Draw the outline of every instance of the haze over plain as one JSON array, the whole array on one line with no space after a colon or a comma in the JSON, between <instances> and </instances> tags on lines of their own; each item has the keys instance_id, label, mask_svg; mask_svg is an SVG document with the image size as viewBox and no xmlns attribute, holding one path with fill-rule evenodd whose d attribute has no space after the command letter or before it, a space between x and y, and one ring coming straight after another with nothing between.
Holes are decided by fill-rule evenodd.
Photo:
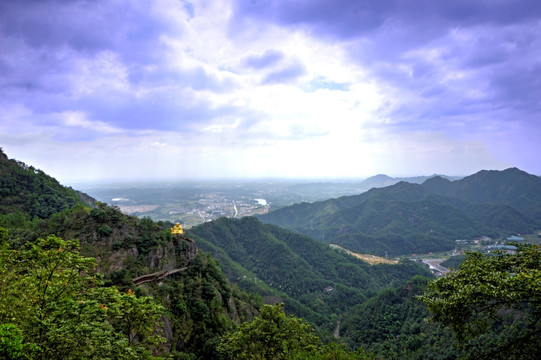
<instances>
[{"instance_id":1,"label":"haze over plain","mask_svg":"<svg viewBox=\"0 0 541 360\"><path fill-rule=\"evenodd\" d=\"M400 176L440 173L465 176L481 169L501 169L513 166L540 175L541 45L541 4L536 1L347 1L267 1L259 0L205 1L24 1L7 0L0 2L0 144L9 155L40 168L64 182L121 179L280 177L365 177L379 173Z\"/></svg>"}]
</instances>

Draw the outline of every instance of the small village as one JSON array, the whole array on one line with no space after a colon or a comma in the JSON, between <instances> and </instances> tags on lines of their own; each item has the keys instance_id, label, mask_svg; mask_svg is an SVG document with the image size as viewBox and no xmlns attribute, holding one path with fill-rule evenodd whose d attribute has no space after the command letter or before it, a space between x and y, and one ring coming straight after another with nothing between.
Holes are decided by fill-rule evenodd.
<instances>
[{"instance_id":1,"label":"small village","mask_svg":"<svg viewBox=\"0 0 541 360\"><path fill-rule=\"evenodd\" d=\"M429 268L431 272L438 276L443 276L450 270L440 264L452 257L463 255L467 252L495 253L501 251L512 254L515 252L516 248L512 243L537 243L541 242L541 232L522 236L518 234L509 236L503 239L493 239L487 236L482 236L467 240L465 239L459 239L455 240L456 244L455 248L452 252L448 252L421 254L412 254L410 259L416 262L426 264Z\"/></svg>"}]
</instances>

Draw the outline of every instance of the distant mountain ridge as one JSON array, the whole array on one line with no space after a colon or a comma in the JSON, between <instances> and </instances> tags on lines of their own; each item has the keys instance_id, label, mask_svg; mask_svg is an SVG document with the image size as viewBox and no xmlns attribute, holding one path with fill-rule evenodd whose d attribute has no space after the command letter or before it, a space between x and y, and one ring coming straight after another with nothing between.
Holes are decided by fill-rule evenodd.
<instances>
[{"instance_id":1,"label":"distant mountain ridge","mask_svg":"<svg viewBox=\"0 0 541 360\"><path fill-rule=\"evenodd\" d=\"M372 189L359 195L348 196L312 203L297 204L259 216L263 222L275 224L290 230L299 232L325 242L334 242L354 251L372 252L379 255L390 254L396 255L403 254L447 250L453 248L455 239L486 235L496 237L504 234L532 232L541 226L541 179L513 167L503 171L482 171L462 179L453 181L438 176L427 179L421 184L414 184L402 181L390 186Z\"/></svg>"},{"instance_id":2,"label":"distant mountain ridge","mask_svg":"<svg viewBox=\"0 0 541 360\"><path fill-rule=\"evenodd\" d=\"M393 185L400 182L406 182L416 184L420 184L430 179L436 178L440 178L445 179L450 181L460 179L460 177L435 174L428 176L402 177L391 177L387 175L383 174L379 174L365 179L359 184L368 190L375 187L385 187Z\"/></svg>"},{"instance_id":3,"label":"distant mountain ridge","mask_svg":"<svg viewBox=\"0 0 541 360\"><path fill-rule=\"evenodd\" d=\"M517 168L510 168L502 171L491 171L483 170L475 174L456 181L449 181L439 178L431 178L423 183L423 188L432 193L478 204L483 203L501 203L506 204L520 211L530 214L530 208L541 202L541 179L537 176L529 174Z\"/></svg>"}]
</instances>

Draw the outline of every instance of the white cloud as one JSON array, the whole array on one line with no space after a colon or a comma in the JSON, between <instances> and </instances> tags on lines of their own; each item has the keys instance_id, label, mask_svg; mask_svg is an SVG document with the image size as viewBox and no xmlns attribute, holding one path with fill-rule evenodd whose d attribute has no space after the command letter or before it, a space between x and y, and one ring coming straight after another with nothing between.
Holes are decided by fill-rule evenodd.
<instances>
[{"instance_id":1,"label":"white cloud","mask_svg":"<svg viewBox=\"0 0 541 360\"><path fill-rule=\"evenodd\" d=\"M65 112L56 114L65 126L79 128L75 131L85 131L89 130L97 132L101 134L119 134L122 130L103 122L94 120L89 120L84 112L77 111L69 111Z\"/></svg>"},{"instance_id":2,"label":"white cloud","mask_svg":"<svg viewBox=\"0 0 541 360\"><path fill-rule=\"evenodd\" d=\"M241 32L232 34L231 4L226 1L193 1L193 8L180 1L156 0L146 13L137 7L131 16L141 16L141 24L132 18L117 17L121 34L109 42L102 36L94 48L77 45L71 38L62 45L62 33L57 31L55 46L49 48L46 40L40 49L10 37L3 48L26 61L19 63L0 54L0 59L16 71L0 75L9 90L4 90L7 100L0 102L0 139L9 144L8 155L28 159L64 179L97 179L107 177L367 176L377 173L408 175L437 172L455 174L514 163L517 158L501 153L526 131L533 133L534 127L515 129L492 120L492 116L503 118L513 114L485 107L484 101L494 96L487 75L494 69L487 65L482 71L462 64L467 60L459 50L473 56L470 62L480 61L475 48L481 38L494 43L490 48L496 52L498 43L486 28L459 28L411 44L377 44L378 40L392 40L394 35L383 31L345 39L317 38L308 26L285 26L270 22L256 24L247 19ZM511 39L503 48L513 55L515 30L508 28L502 33ZM262 59L265 54L274 56L266 67L250 65L247 59ZM524 67L535 62L535 53L529 52ZM390 47L391 55L369 58ZM489 114L496 129L482 123ZM506 131L511 131L513 139L498 135ZM128 1L121 4L130 8L136 4ZM104 9L91 7L97 16ZM92 34L83 40L92 45ZM363 61L356 59L352 54L362 55ZM398 30L386 23L387 30Z\"/></svg>"}]
</instances>

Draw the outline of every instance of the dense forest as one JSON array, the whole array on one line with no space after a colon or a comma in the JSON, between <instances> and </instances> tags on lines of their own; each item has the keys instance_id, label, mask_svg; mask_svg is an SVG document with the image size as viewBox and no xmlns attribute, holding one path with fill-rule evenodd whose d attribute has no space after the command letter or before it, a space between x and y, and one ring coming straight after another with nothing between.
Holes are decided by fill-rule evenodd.
<instances>
[{"instance_id":1,"label":"dense forest","mask_svg":"<svg viewBox=\"0 0 541 360\"><path fill-rule=\"evenodd\" d=\"M232 282L240 278L239 284L243 289L261 294L265 300L275 298L285 303L285 310L307 319L330 334L336 329L336 324L350 307L363 302L376 294L380 290L389 286L400 286L406 283L410 277L419 274L432 276L427 269L410 261L404 261L396 265L381 264L373 266L310 238L272 225L266 225L251 216L240 219L228 219L224 218L192 228L189 232L197 242L201 248L210 252L219 259L225 272Z\"/></svg>"},{"instance_id":2,"label":"dense forest","mask_svg":"<svg viewBox=\"0 0 541 360\"><path fill-rule=\"evenodd\" d=\"M0 205L0 359L274 359L421 359L534 358L541 348L536 336L540 332L541 250L539 246L519 245L515 254L469 254L450 264L459 270L437 280L425 267L407 260L394 264L371 265L309 237L249 217L240 219L219 219L178 234L170 231L174 224L129 216L84 194L63 186L41 171L11 159L0 152L1 198ZM392 187L393 197L382 190L376 203L388 197L388 205L383 204L380 213L367 206L374 222L386 215L385 206L404 211L422 211L403 182ZM535 203L521 200L516 203L493 204L497 212L502 207L519 213L522 205L535 212ZM339 204L355 203L357 198L345 197L323 205L330 217ZM440 202L442 212L460 220L463 211ZM466 207L474 208L478 205L471 200ZM409 243L406 236L396 243ZM348 214L353 219L362 214ZM477 219L472 225L484 224Z\"/></svg>"},{"instance_id":3,"label":"dense forest","mask_svg":"<svg viewBox=\"0 0 541 360\"><path fill-rule=\"evenodd\" d=\"M205 253L199 253L190 261L185 271L178 272L161 282L153 281L137 286L132 281L136 276L184 266L193 251L186 236L173 234L170 230L173 224L156 223L149 219L141 219L122 214L118 209L98 202L90 201L91 207L81 200L62 206L58 212L43 218L33 215L33 209L10 205L24 203L28 193L35 191L32 184L43 180L29 180L42 174L21 163L3 158L0 169L0 175L16 188L2 207L5 211L0 217L0 226L7 230L2 232L2 282L10 291L2 291L2 303L9 305L1 309L0 322L9 324L21 333L23 341L22 355L32 358L49 358L54 346L64 346L57 330L64 329L64 321L73 321L62 316L70 314L61 306L96 302L110 310L119 307L108 292L105 299L98 297L76 297L81 291L80 282L88 281L87 277L94 272L92 284L83 284L94 292L115 291L122 296L130 295L155 307L156 316L137 320L148 321L153 333L158 328L159 338L139 349L126 351L126 358L147 358L152 356L171 354L178 358L214 358L217 353L217 346L222 335L255 316L261 304L261 299L240 290L228 282L214 259ZM31 319L46 327L39 331L45 345L36 342L29 332L38 327L23 316L13 316L15 310L21 314L43 313L45 307L52 317ZM103 354L90 356L93 351L98 351L93 347L80 354L67 348L66 358L121 358L110 349L102 349ZM46 284L41 308L36 308L35 300L23 305L14 303L13 299L30 297L34 287ZM55 287L63 285L62 276L72 278L83 273L84 277L72 291L55 292ZM67 203L76 193L51 180L52 190L62 202ZM29 279L31 268L41 269L36 265L42 266L50 275L44 279L42 275ZM48 248L35 266L27 258L32 254L41 252L39 246ZM142 336L127 334L128 346L144 343ZM68 255L68 263L57 262L53 255L57 253ZM125 316L121 314L103 318L103 323L111 323L114 327L115 319ZM113 342L121 341L120 332L115 328L110 330ZM33 281L34 285L26 287L12 278ZM91 329L96 325L87 323L86 328ZM50 279L59 280L52 287ZM9 181L10 176L22 181ZM69 242L69 246L62 246L63 242ZM48 245L51 240L56 245ZM85 341L83 336L77 341Z\"/></svg>"}]
</instances>

